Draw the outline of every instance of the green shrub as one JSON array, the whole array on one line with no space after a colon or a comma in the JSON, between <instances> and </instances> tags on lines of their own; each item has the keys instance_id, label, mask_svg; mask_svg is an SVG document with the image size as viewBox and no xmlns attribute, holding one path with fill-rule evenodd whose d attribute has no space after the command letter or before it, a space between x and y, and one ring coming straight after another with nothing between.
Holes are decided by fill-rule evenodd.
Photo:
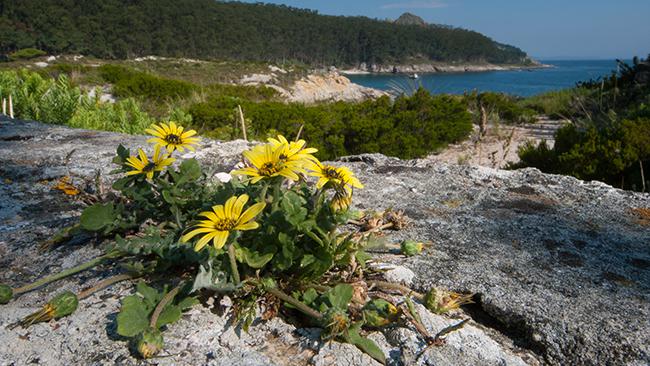
<instances>
[{"instance_id":1,"label":"green shrub","mask_svg":"<svg viewBox=\"0 0 650 366\"><path fill-rule=\"evenodd\" d=\"M197 89L195 85L182 81L164 78L126 68L121 66L107 64L100 67L100 75L107 81L113 84L113 93L118 96L123 97L141 97L162 100L189 96L191 92Z\"/></svg>"},{"instance_id":2,"label":"green shrub","mask_svg":"<svg viewBox=\"0 0 650 366\"><path fill-rule=\"evenodd\" d=\"M536 114L536 111L524 105L520 102L520 98L502 93L488 92L478 93L474 92L464 96L474 116L476 125L481 117L481 106L491 118L498 118L497 122L516 123L525 123L532 122Z\"/></svg>"},{"instance_id":3,"label":"green shrub","mask_svg":"<svg viewBox=\"0 0 650 366\"><path fill-rule=\"evenodd\" d=\"M584 88L572 88L561 90L548 92L527 98L522 100L518 103L521 107L530 109L554 119L564 119L575 114L579 109L581 104L590 92Z\"/></svg>"},{"instance_id":4,"label":"green shrub","mask_svg":"<svg viewBox=\"0 0 650 366\"><path fill-rule=\"evenodd\" d=\"M131 134L141 134L155 121L144 112L140 108L139 104L132 98L128 98L114 103L105 103L91 102L85 103L77 110L67 124L72 127L119 132Z\"/></svg>"},{"instance_id":5,"label":"green shrub","mask_svg":"<svg viewBox=\"0 0 650 366\"><path fill-rule=\"evenodd\" d=\"M462 98L447 96L433 96L421 88L411 97L403 96L393 102L387 97L356 104L342 102L309 106L276 102L265 102L255 103L227 97L210 98L208 102L194 104L189 109L194 125L205 135L218 138L229 139L241 137L239 114L236 109L238 104L242 106L247 120L247 130L249 138L263 139L271 133L278 132L292 137L304 125L302 136L312 142L313 146L319 149L318 156L323 159L330 159L344 155L374 152L405 158L413 158L423 156L450 143L459 141L467 137L471 130L471 117Z\"/></svg>"},{"instance_id":6,"label":"green shrub","mask_svg":"<svg viewBox=\"0 0 650 366\"><path fill-rule=\"evenodd\" d=\"M79 104L82 98L80 90L72 85L66 75L62 74L56 79L44 78L39 74L23 70L18 72L12 71L0 72L0 93L3 97L12 96L16 116L20 118L36 120L49 123L64 124L69 120Z\"/></svg>"},{"instance_id":7,"label":"green shrub","mask_svg":"<svg viewBox=\"0 0 650 366\"><path fill-rule=\"evenodd\" d=\"M45 51L33 48L24 48L9 54L9 59L12 61L23 60L27 60L47 55Z\"/></svg>"},{"instance_id":8,"label":"green shrub","mask_svg":"<svg viewBox=\"0 0 650 366\"><path fill-rule=\"evenodd\" d=\"M632 66L619 64L621 72L602 79L579 83L578 87L565 91L549 93L526 100L527 105L533 106L546 113L559 115L575 122L560 129L555 133L555 145L551 150L544 142L536 146L530 144L523 147L519 152L521 162L512 166L514 168L532 166L547 172L571 175L580 179L591 180L599 180L624 189L642 190L644 186L643 172L650 170L650 87L650 83L643 81L643 73L647 72L647 63L650 58L644 62L637 62ZM646 191L650 185L650 181L646 180Z\"/></svg>"}]
</instances>

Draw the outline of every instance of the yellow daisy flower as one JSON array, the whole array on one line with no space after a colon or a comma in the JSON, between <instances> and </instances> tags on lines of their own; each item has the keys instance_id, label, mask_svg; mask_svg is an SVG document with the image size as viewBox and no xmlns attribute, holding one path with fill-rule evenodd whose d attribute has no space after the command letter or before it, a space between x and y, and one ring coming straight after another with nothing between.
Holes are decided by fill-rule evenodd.
<instances>
[{"instance_id":1,"label":"yellow daisy flower","mask_svg":"<svg viewBox=\"0 0 650 366\"><path fill-rule=\"evenodd\" d=\"M253 177L251 182L255 183L262 179L279 176L283 176L294 181L299 180L299 173L304 173L303 165L304 161L292 161L282 160L281 156L285 151L285 145L275 147L270 143L268 144L255 146L253 149L243 152L243 154L250 166L237 170L232 171L231 174L240 175L247 175Z\"/></svg>"},{"instance_id":2,"label":"yellow daisy flower","mask_svg":"<svg viewBox=\"0 0 650 366\"><path fill-rule=\"evenodd\" d=\"M138 149L139 158L135 156L130 156L127 160L126 164L134 169L126 173L126 175L133 175L142 174L146 175L147 179L151 180L155 172L163 170L166 166L170 165L176 160L167 154L160 154L161 147L157 144L154 149L154 154L152 160L150 161L142 149Z\"/></svg>"},{"instance_id":3,"label":"yellow daisy flower","mask_svg":"<svg viewBox=\"0 0 650 366\"><path fill-rule=\"evenodd\" d=\"M313 171L309 173L309 175L320 178L317 183L317 188L321 188L328 184L332 185L335 187L339 186L350 192L352 187L359 188L363 188L363 186L359 180L355 177L353 172L348 167L336 167L329 165L325 165L315 160L309 169Z\"/></svg>"},{"instance_id":4,"label":"yellow daisy flower","mask_svg":"<svg viewBox=\"0 0 650 366\"><path fill-rule=\"evenodd\" d=\"M196 243L194 247L195 251L199 251L212 240L215 248L220 250L226 243L230 232L237 230L241 231L257 229L260 225L252 220L266 207L264 202L254 204L242 213L243 207L247 203L249 196L245 194L240 196L234 196L228 199L224 205L216 205L212 207L212 211L206 211L198 214L208 219L200 221L197 225L195 229L181 237L181 242L185 243L198 234L205 234Z\"/></svg>"},{"instance_id":5,"label":"yellow daisy flower","mask_svg":"<svg viewBox=\"0 0 650 366\"><path fill-rule=\"evenodd\" d=\"M282 151L280 154L279 159L285 161L302 161L306 163L310 161L314 161L318 160L311 154L315 154L318 150L314 148L305 148L306 140L291 141L290 143L283 135L278 135L277 139L273 138L268 138L269 143L275 148L282 147Z\"/></svg>"},{"instance_id":6,"label":"yellow daisy flower","mask_svg":"<svg viewBox=\"0 0 650 366\"><path fill-rule=\"evenodd\" d=\"M145 131L155 137L147 140L147 142L156 144L156 146L166 147L169 153L172 153L176 149L182 152L186 148L192 151L195 151L194 145L198 143L199 139L198 137L191 137L198 133L194 130L188 130L184 132L184 127L177 125L171 120L168 124L164 123L160 123L160 125L153 124L150 129L145 129Z\"/></svg>"}]
</instances>

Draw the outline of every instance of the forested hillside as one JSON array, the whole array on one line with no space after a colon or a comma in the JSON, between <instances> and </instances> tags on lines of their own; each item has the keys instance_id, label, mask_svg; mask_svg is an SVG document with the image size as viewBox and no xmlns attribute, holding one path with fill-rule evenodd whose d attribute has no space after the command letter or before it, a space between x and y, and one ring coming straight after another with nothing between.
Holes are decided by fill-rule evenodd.
<instances>
[{"instance_id":1,"label":"forested hillside","mask_svg":"<svg viewBox=\"0 0 650 366\"><path fill-rule=\"evenodd\" d=\"M527 61L526 54L518 48L500 44L477 32L444 26L399 24L362 17L323 16L314 11L267 4L250 4L207 0L0 0L0 53L7 53L27 47L34 47L52 53L78 53L105 58L128 58L146 55L211 59L252 60L279 62L287 60L319 65L357 65L363 62L371 64L396 63L411 61L522 63Z\"/></svg>"}]
</instances>

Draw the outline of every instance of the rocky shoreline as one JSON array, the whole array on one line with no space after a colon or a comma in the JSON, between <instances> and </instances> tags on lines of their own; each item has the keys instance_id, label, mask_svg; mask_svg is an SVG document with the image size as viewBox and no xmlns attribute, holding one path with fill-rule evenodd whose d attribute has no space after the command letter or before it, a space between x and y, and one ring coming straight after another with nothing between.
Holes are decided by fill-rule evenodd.
<instances>
[{"instance_id":1,"label":"rocky shoreline","mask_svg":"<svg viewBox=\"0 0 650 366\"><path fill-rule=\"evenodd\" d=\"M544 68L551 68L555 66L535 62L527 66L523 64L519 65L493 64L486 63L484 64L459 64L437 63L426 63L412 64L390 65L392 64L380 65L374 64L370 65L362 64L355 68L344 69L340 70L340 73L349 75L368 74L413 73L450 73L473 72L501 71L522 70L528 70Z\"/></svg>"}]
</instances>

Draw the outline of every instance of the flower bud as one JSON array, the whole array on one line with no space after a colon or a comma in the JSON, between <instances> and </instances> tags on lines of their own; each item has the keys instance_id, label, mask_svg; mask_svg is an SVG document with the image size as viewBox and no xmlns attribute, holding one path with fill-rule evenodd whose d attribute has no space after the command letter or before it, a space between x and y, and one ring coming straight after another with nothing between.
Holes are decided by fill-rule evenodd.
<instances>
[{"instance_id":1,"label":"flower bud","mask_svg":"<svg viewBox=\"0 0 650 366\"><path fill-rule=\"evenodd\" d=\"M161 331L151 328L140 333L136 339L136 347L138 352L143 358L147 359L152 357L156 355L163 349L164 341Z\"/></svg>"},{"instance_id":2,"label":"flower bud","mask_svg":"<svg viewBox=\"0 0 650 366\"><path fill-rule=\"evenodd\" d=\"M53 318L58 319L64 317L73 313L77 309L78 305L78 298L73 292L69 291L65 291L55 297L47 304L53 307Z\"/></svg>"},{"instance_id":3,"label":"flower bud","mask_svg":"<svg viewBox=\"0 0 650 366\"><path fill-rule=\"evenodd\" d=\"M452 310L460 308L463 305L472 303L473 294L459 294L459 293L433 288L427 292L424 299L424 304L427 309L437 314L443 314Z\"/></svg>"},{"instance_id":4,"label":"flower bud","mask_svg":"<svg viewBox=\"0 0 650 366\"><path fill-rule=\"evenodd\" d=\"M325 333L323 333L329 337L336 336L342 334L345 330L349 328L350 324L350 320L346 312L336 308L331 308L324 315L324 320L323 318Z\"/></svg>"},{"instance_id":5,"label":"flower bud","mask_svg":"<svg viewBox=\"0 0 650 366\"><path fill-rule=\"evenodd\" d=\"M397 321L399 317L399 310L394 305L387 301L382 299L376 299L367 303L363 310L363 316L367 325L374 327L382 327L388 325Z\"/></svg>"},{"instance_id":6,"label":"flower bud","mask_svg":"<svg viewBox=\"0 0 650 366\"><path fill-rule=\"evenodd\" d=\"M59 319L73 313L77 309L78 303L78 299L76 295L70 291L66 291L56 296L46 304L44 305L42 309L26 317L18 323L24 327L28 327L37 323L49 321L53 319Z\"/></svg>"},{"instance_id":7,"label":"flower bud","mask_svg":"<svg viewBox=\"0 0 650 366\"><path fill-rule=\"evenodd\" d=\"M2 284L1 286L0 284L0 304L6 304L12 299L13 295L13 291L11 287L7 285Z\"/></svg>"},{"instance_id":8,"label":"flower bud","mask_svg":"<svg viewBox=\"0 0 650 366\"><path fill-rule=\"evenodd\" d=\"M406 240L401 243L400 247L402 254L406 255L407 256L413 256L419 254L423 251L424 245L420 242L416 242L412 240Z\"/></svg>"}]
</instances>

